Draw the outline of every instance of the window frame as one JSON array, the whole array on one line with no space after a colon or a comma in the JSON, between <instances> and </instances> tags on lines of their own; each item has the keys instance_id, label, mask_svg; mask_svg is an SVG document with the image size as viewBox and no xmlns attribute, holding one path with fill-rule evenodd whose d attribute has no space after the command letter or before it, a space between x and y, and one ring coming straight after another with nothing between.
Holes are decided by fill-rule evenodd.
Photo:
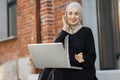
<instances>
[{"instance_id":1,"label":"window frame","mask_svg":"<svg viewBox=\"0 0 120 80\"><path fill-rule=\"evenodd\" d=\"M6 0L7 8L6 10L7 10L7 15L6 16L7 18L6 18L7 26L6 27L7 27L7 30L6 30L7 32L6 33L7 35L5 36L5 38L0 39L0 42L3 42L3 41L8 41L8 40L16 39L17 38L17 9L15 8L16 10L15 11L16 11L16 13L11 15L12 16L14 15L15 16L14 21L16 21L15 23L16 23L15 26L14 25L12 25L12 21L11 21L11 23L10 23L10 9L12 9L13 6L17 5L17 0L11 0L9 1L9 0ZM13 28L16 30L13 32ZM13 26L12 28L11 26ZM12 20L13 18L11 19ZM5 27L3 26L3 27ZM10 30L10 29L12 29ZM10 27L11 27L11 28Z\"/></svg>"}]
</instances>

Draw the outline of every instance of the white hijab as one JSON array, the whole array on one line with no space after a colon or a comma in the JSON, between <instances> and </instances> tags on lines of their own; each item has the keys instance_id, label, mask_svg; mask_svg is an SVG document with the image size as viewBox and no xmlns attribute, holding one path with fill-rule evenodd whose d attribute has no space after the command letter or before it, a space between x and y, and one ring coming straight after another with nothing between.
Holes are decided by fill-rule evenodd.
<instances>
[{"instance_id":1,"label":"white hijab","mask_svg":"<svg viewBox=\"0 0 120 80\"><path fill-rule=\"evenodd\" d=\"M67 8L66 6L65 14L67 18L69 11L73 8L75 8L79 11L80 15L80 21L82 18L82 9L81 5L77 2L70 2L72 3L68 4ZM66 36L64 44L65 50L67 54L68 59L69 57L69 36ZM74 31L70 29L68 32L70 34L74 34L78 32L82 27L82 26L80 22L76 25L76 27Z\"/></svg>"},{"instance_id":2,"label":"white hijab","mask_svg":"<svg viewBox=\"0 0 120 80\"><path fill-rule=\"evenodd\" d=\"M66 8L65 13L66 17L67 17L69 13L72 8L76 8L80 14L80 20L82 19L82 9L81 5L77 2L72 2L69 4L68 5ZM80 21L78 21L80 22L76 24L76 27L74 31L70 29L69 28L69 32L67 33L73 34L80 30L80 29L82 26ZM71 26L71 25L70 24L70 26Z\"/></svg>"}]
</instances>

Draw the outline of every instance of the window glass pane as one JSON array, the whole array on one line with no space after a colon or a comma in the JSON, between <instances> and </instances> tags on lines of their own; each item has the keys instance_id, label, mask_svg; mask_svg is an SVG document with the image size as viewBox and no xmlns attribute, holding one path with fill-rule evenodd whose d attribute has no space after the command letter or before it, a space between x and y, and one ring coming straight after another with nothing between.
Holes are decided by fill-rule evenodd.
<instances>
[{"instance_id":1,"label":"window glass pane","mask_svg":"<svg viewBox=\"0 0 120 80\"><path fill-rule=\"evenodd\" d=\"M114 40L115 42L114 37L114 31L113 20L113 16L111 16L113 12L112 11L112 0L108 1L109 0L98 0L98 10L99 16L98 14L99 22L98 20L99 24L99 33L100 49L100 68L103 69L115 69L116 65L115 67L115 63L116 63L114 58L115 56L115 47Z\"/></svg>"},{"instance_id":2,"label":"window glass pane","mask_svg":"<svg viewBox=\"0 0 120 80\"><path fill-rule=\"evenodd\" d=\"M119 21L118 19L119 23L119 31L120 29L120 0L118 0L118 13Z\"/></svg>"},{"instance_id":3,"label":"window glass pane","mask_svg":"<svg viewBox=\"0 0 120 80\"><path fill-rule=\"evenodd\" d=\"M118 0L117 4L118 2L118 7L117 5L118 9L118 22L119 24L117 37L117 56L118 62L117 60L118 64L118 68L120 68L120 0Z\"/></svg>"},{"instance_id":4,"label":"window glass pane","mask_svg":"<svg viewBox=\"0 0 120 80\"><path fill-rule=\"evenodd\" d=\"M8 3L16 1L17 0L7 0L8 2Z\"/></svg>"},{"instance_id":5,"label":"window glass pane","mask_svg":"<svg viewBox=\"0 0 120 80\"><path fill-rule=\"evenodd\" d=\"M0 39L2 39L6 38L8 34L7 31L7 4L6 0L1 0L0 3Z\"/></svg>"},{"instance_id":6,"label":"window glass pane","mask_svg":"<svg viewBox=\"0 0 120 80\"><path fill-rule=\"evenodd\" d=\"M8 11L9 15L8 14L9 17L9 36L15 36L16 34L16 5L14 4L10 6L9 7L8 9L9 13Z\"/></svg>"}]
</instances>

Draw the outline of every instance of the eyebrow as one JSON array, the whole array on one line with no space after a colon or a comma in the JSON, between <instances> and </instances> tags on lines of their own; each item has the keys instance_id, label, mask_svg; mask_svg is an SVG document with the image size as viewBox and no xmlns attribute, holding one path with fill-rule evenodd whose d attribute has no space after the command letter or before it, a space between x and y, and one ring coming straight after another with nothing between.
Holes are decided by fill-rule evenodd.
<instances>
[{"instance_id":1,"label":"eyebrow","mask_svg":"<svg viewBox=\"0 0 120 80\"><path fill-rule=\"evenodd\" d=\"M74 13L79 13L80 15L80 12L76 12ZM71 11L68 13L73 13Z\"/></svg>"}]
</instances>

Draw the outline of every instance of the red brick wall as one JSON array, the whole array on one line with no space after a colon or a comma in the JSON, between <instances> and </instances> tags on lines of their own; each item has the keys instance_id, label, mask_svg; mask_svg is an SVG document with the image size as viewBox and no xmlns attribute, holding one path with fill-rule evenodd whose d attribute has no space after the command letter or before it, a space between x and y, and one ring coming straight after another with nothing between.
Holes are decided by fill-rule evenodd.
<instances>
[{"instance_id":1,"label":"red brick wall","mask_svg":"<svg viewBox=\"0 0 120 80\"><path fill-rule=\"evenodd\" d=\"M36 43L37 41L37 32L36 28L37 30L36 21L36 3L35 1L37 0L18 0L18 6L17 8L18 14L17 18L18 22L18 27L17 25L18 29L18 38L20 42L20 54L18 55L22 56L26 56L28 55L27 44L32 43Z\"/></svg>"},{"instance_id":2,"label":"red brick wall","mask_svg":"<svg viewBox=\"0 0 120 80\"><path fill-rule=\"evenodd\" d=\"M18 57L19 51L19 47L16 47L20 45L17 43L17 40L11 40L13 41L9 41L1 43L0 44L0 64L1 64L6 61L14 59L17 59Z\"/></svg>"},{"instance_id":3,"label":"red brick wall","mask_svg":"<svg viewBox=\"0 0 120 80\"><path fill-rule=\"evenodd\" d=\"M53 0L41 0L40 3L41 4L40 7L40 14L41 18L40 16L41 20L41 41L44 43L49 42L53 42L55 37L54 38L55 33L54 28L54 8L53 4L54 4Z\"/></svg>"},{"instance_id":4,"label":"red brick wall","mask_svg":"<svg viewBox=\"0 0 120 80\"><path fill-rule=\"evenodd\" d=\"M31 43L35 43L37 42L36 35L36 10L35 12L36 8L35 3L36 0L17 0L17 34L18 34L16 39L6 41L2 42L0 42L0 63L2 63L6 61L14 59L18 59L20 57L24 57L29 55L28 48L27 49L27 44Z\"/></svg>"}]
</instances>

